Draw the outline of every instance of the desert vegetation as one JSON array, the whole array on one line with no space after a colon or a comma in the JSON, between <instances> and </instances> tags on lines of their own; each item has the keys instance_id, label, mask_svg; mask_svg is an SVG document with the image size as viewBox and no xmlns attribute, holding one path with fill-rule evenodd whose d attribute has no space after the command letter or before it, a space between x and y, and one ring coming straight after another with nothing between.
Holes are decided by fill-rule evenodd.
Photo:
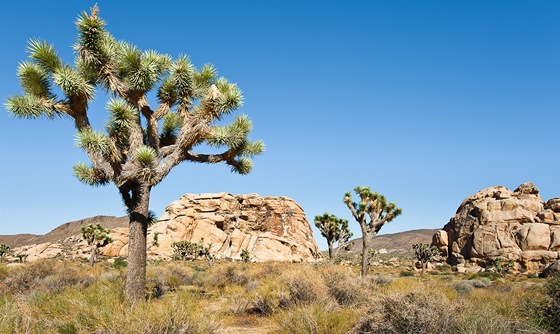
<instances>
[{"instance_id":1,"label":"desert vegetation","mask_svg":"<svg viewBox=\"0 0 560 334\"><path fill-rule=\"evenodd\" d=\"M103 262L91 268L86 260L70 262L51 260L15 265L0 264L0 333L317 333L552 333L558 329L559 278L541 279L524 275L511 275L501 278L491 273L463 274L455 272L448 266L440 266L422 276L406 265L373 267L366 281L361 280L360 265L343 265L269 262L265 263L251 263L216 261L211 269L204 260L148 263L146 299L130 303L125 296L125 261Z\"/></svg>"}]
</instances>

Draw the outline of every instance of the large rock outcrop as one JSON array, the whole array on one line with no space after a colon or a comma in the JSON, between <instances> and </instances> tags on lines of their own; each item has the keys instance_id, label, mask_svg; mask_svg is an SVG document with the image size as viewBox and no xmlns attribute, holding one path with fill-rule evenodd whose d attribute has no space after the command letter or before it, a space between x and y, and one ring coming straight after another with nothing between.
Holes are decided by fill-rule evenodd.
<instances>
[{"instance_id":1,"label":"large rock outcrop","mask_svg":"<svg viewBox=\"0 0 560 334\"><path fill-rule=\"evenodd\" d=\"M467 263L482 266L490 265L497 258L515 261L516 270L536 272L541 270L547 265L559 259L560 243L560 198L554 198L543 203L538 188L532 183L521 184L514 192L502 186L487 188L464 200L458 209L455 216L445 225L439 237L434 237L434 244L439 247L447 248L447 262L454 265ZM440 237L447 233L447 238Z\"/></svg>"},{"instance_id":2,"label":"large rock outcrop","mask_svg":"<svg viewBox=\"0 0 560 334\"><path fill-rule=\"evenodd\" d=\"M169 205L160 219L153 225L149 227L147 241L148 245L148 257L154 259L169 259L173 253L172 244L177 241L185 240L197 243L202 239L205 245L212 244L210 251L218 258L240 259L242 249L247 249L255 261L314 261L313 255L319 251L310 225L305 216L303 209L288 197L268 197L262 198L256 194L240 195L233 195L225 193L216 194L187 194ZM58 256L63 257L87 257L90 249L78 234L57 242L24 246L15 249L15 254L28 253L27 261L32 261L42 258ZM112 243L99 249L101 255L112 257L128 255L128 228L118 227L111 230Z\"/></svg>"}]
</instances>

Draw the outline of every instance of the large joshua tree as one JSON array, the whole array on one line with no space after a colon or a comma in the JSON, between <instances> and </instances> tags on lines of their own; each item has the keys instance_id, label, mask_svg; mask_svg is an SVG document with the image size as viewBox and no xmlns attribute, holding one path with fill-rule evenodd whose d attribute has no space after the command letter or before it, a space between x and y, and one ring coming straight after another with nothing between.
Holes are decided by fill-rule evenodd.
<instances>
[{"instance_id":1,"label":"large joshua tree","mask_svg":"<svg viewBox=\"0 0 560 334\"><path fill-rule=\"evenodd\" d=\"M348 244L349 240L353 235L348 228L348 220L339 218L335 215L325 213L321 216L316 216L314 219L315 226L318 228L322 235L327 240L329 259L330 263L334 263L336 254L341 248L345 248ZM335 251L335 243L338 246Z\"/></svg>"},{"instance_id":2,"label":"large joshua tree","mask_svg":"<svg viewBox=\"0 0 560 334\"><path fill-rule=\"evenodd\" d=\"M62 116L72 119L77 130L76 141L89 157L91 165L80 163L74 165L74 175L83 183L94 186L114 183L121 195L130 217L129 250L126 284L126 295L129 300L144 298L146 278L146 238L149 219L149 202L151 189L165 178L175 166L185 161L201 163L227 163L233 172L248 174L252 168L251 158L265 151L262 141L250 141L247 137L253 125L246 115L240 115L227 125L218 122L242 105L242 94L237 85L217 76L217 70L211 65L205 65L198 71L185 55L175 59L152 50L142 51L130 43L116 40L105 28L105 23L98 15L98 9L95 5L90 13L84 12L77 19L78 38L74 48L76 56L73 64L63 62L52 45L37 39L30 41L28 47L29 59L20 64L17 71L24 94L9 97L6 102L7 109L14 117L32 119L45 117L50 119ZM92 129L89 117L89 104L97 90L110 96L106 106L110 113L104 132ZM220 149L219 153L205 154L194 151L195 147L212 147ZM154 89L157 102L155 109L148 101L148 93ZM63 96L54 95L56 86Z\"/></svg>"},{"instance_id":3,"label":"large joshua tree","mask_svg":"<svg viewBox=\"0 0 560 334\"><path fill-rule=\"evenodd\" d=\"M376 192L372 192L369 187L358 187L353 190L360 198L359 202L353 202L351 192L346 192L343 200L351 211L353 216L360 226L362 234L362 271L361 275L363 280L367 277L368 269L368 254L370 247L370 241L380 230L385 224L391 221L402 213L401 209L396 207L396 202L387 203L385 197Z\"/></svg>"}]
</instances>

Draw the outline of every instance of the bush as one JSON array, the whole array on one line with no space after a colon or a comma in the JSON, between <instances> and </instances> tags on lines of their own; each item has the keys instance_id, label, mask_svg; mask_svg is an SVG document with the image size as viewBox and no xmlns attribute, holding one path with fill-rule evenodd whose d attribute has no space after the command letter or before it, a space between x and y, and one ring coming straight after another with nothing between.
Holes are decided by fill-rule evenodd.
<instances>
[{"instance_id":1,"label":"bush","mask_svg":"<svg viewBox=\"0 0 560 334\"><path fill-rule=\"evenodd\" d=\"M327 288L328 294L340 305L349 306L353 306L365 300L367 296L362 284L361 279L352 274L347 268L344 268L329 266L321 275Z\"/></svg>"},{"instance_id":2,"label":"bush","mask_svg":"<svg viewBox=\"0 0 560 334\"><path fill-rule=\"evenodd\" d=\"M379 301L370 302L371 307L368 311L366 315L361 318L353 329L353 333L414 333L419 334L423 333L430 334L449 333L453 332L454 318L456 310L456 306L450 302L442 295L436 295L425 292L411 293L402 294L394 294L386 296L382 296Z\"/></svg>"},{"instance_id":3,"label":"bush","mask_svg":"<svg viewBox=\"0 0 560 334\"><path fill-rule=\"evenodd\" d=\"M401 271L399 274L400 277L413 277L415 276L414 272L410 271Z\"/></svg>"},{"instance_id":4,"label":"bush","mask_svg":"<svg viewBox=\"0 0 560 334\"><path fill-rule=\"evenodd\" d=\"M357 315L353 309L340 309L321 304L313 304L309 305L303 305L287 310L280 312L275 318L279 326L278 333L295 334L306 334L310 333L321 334L344 334L348 333L356 319Z\"/></svg>"},{"instance_id":5,"label":"bush","mask_svg":"<svg viewBox=\"0 0 560 334\"><path fill-rule=\"evenodd\" d=\"M546 296L545 300L541 306L541 312L543 323L545 328L549 329L551 333L560 333L560 275L556 275L547 281L544 287L544 291Z\"/></svg>"},{"instance_id":6,"label":"bush","mask_svg":"<svg viewBox=\"0 0 560 334\"><path fill-rule=\"evenodd\" d=\"M391 284L394 280L394 278L392 276L388 275L375 275L371 280L373 284L382 287Z\"/></svg>"},{"instance_id":7,"label":"bush","mask_svg":"<svg viewBox=\"0 0 560 334\"><path fill-rule=\"evenodd\" d=\"M451 285L454 290L461 294L467 295L473 292L474 288L474 286L468 281L458 281L460 282L456 282Z\"/></svg>"},{"instance_id":8,"label":"bush","mask_svg":"<svg viewBox=\"0 0 560 334\"><path fill-rule=\"evenodd\" d=\"M113 263L112 266L112 267L116 269L123 268L127 266L127 261L125 257L119 257L115 258Z\"/></svg>"}]
</instances>

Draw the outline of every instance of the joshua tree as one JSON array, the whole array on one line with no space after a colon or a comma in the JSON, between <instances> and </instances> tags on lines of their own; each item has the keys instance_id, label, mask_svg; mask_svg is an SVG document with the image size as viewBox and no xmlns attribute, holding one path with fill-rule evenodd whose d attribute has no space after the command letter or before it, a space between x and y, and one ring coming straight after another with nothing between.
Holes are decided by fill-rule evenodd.
<instances>
[{"instance_id":1,"label":"joshua tree","mask_svg":"<svg viewBox=\"0 0 560 334\"><path fill-rule=\"evenodd\" d=\"M90 247L90 265L94 266L96 259L96 255L99 247L102 247L112 242L113 241L109 234L110 231L99 224L90 224L81 228L82 235Z\"/></svg>"},{"instance_id":2,"label":"joshua tree","mask_svg":"<svg viewBox=\"0 0 560 334\"><path fill-rule=\"evenodd\" d=\"M237 85L217 76L217 72L213 65L205 65L198 71L186 55L175 59L152 50L142 51L132 44L115 39L105 28L105 23L98 15L97 5L89 13L83 12L77 19L78 38L74 48L76 56L73 63L64 63L53 46L42 40L34 39L28 44L29 60L20 63L17 73L25 94L8 97L6 107L13 116L26 119L66 117L72 119L77 130L77 145L85 151L92 164L79 163L74 166L74 174L83 183L94 186L114 183L121 195L130 217L129 250L125 293L128 300L144 299L146 286L146 240L149 217L149 202L151 189L165 178L175 166L185 161L200 163L227 163L233 172L248 174L252 167L251 158L265 151L262 141L251 142L247 139L252 126L247 116L241 115L228 125L216 124L242 105L242 94ZM109 96L107 107L110 113L105 132L93 130L89 117L91 99L103 93ZM192 149L210 147L221 149L219 153L203 154ZM155 109L148 101L148 96L155 96L158 101ZM60 91L63 97L55 96Z\"/></svg>"},{"instance_id":3,"label":"joshua tree","mask_svg":"<svg viewBox=\"0 0 560 334\"><path fill-rule=\"evenodd\" d=\"M330 263L334 263L336 254L341 248L345 248L348 244L349 240L353 235L348 228L348 220L339 218L336 216L325 213L321 216L316 216L314 220L315 225L326 239L327 240L329 257ZM338 246L335 252L334 246L337 242Z\"/></svg>"},{"instance_id":4,"label":"joshua tree","mask_svg":"<svg viewBox=\"0 0 560 334\"><path fill-rule=\"evenodd\" d=\"M174 242L172 245L174 256L176 259L180 259L184 261L189 260L195 260L199 257L200 253L200 245L186 240L180 240L182 241Z\"/></svg>"},{"instance_id":5,"label":"joshua tree","mask_svg":"<svg viewBox=\"0 0 560 334\"><path fill-rule=\"evenodd\" d=\"M439 253L438 247L425 243L419 243L417 244L413 244L412 247L415 253L417 260L422 263L422 275L429 264L428 263L432 261Z\"/></svg>"},{"instance_id":6,"label":"joshua tree","mask_svg":"<svg viewBox=\"0 0 560 334\"><path fill-rule=\"evenodd\" d=\"M247 263L251 261L251 257L250 252L246 249L242 249L242 251L240 255L241 258L244 263Z\"/></svg>"},{"instance_id":7,"label":"joshua tree","mask_svg":"<svg viewBox=\"0 0 560 334\"><path fill-rule=\"evenodd\" d=\"M2 263L5 256L7 254L10 252L10 247L7 246L7 245L0 243L0 263Z\"/></svg>"},{"instance_id":8,"label":"joshua tree","mask_svg":"<svg viewBox=\"0 0 560 334\"><path fill-rule=\"evenodd\" d=\"M401 209L396 207L396 203L393 202L387 203L385 197L376 192L372 192L369 187L358 187L353 190L360 198L360 202L353 202L351 193L347 191L343 199L351 211L353 216L360 226L362 234L362 271L361 275L363 280L367 277L368 269L368 253L370 246L370 241L380 230L385 224L391 221L402 213Z\"/></svg>"}]
</instances>

